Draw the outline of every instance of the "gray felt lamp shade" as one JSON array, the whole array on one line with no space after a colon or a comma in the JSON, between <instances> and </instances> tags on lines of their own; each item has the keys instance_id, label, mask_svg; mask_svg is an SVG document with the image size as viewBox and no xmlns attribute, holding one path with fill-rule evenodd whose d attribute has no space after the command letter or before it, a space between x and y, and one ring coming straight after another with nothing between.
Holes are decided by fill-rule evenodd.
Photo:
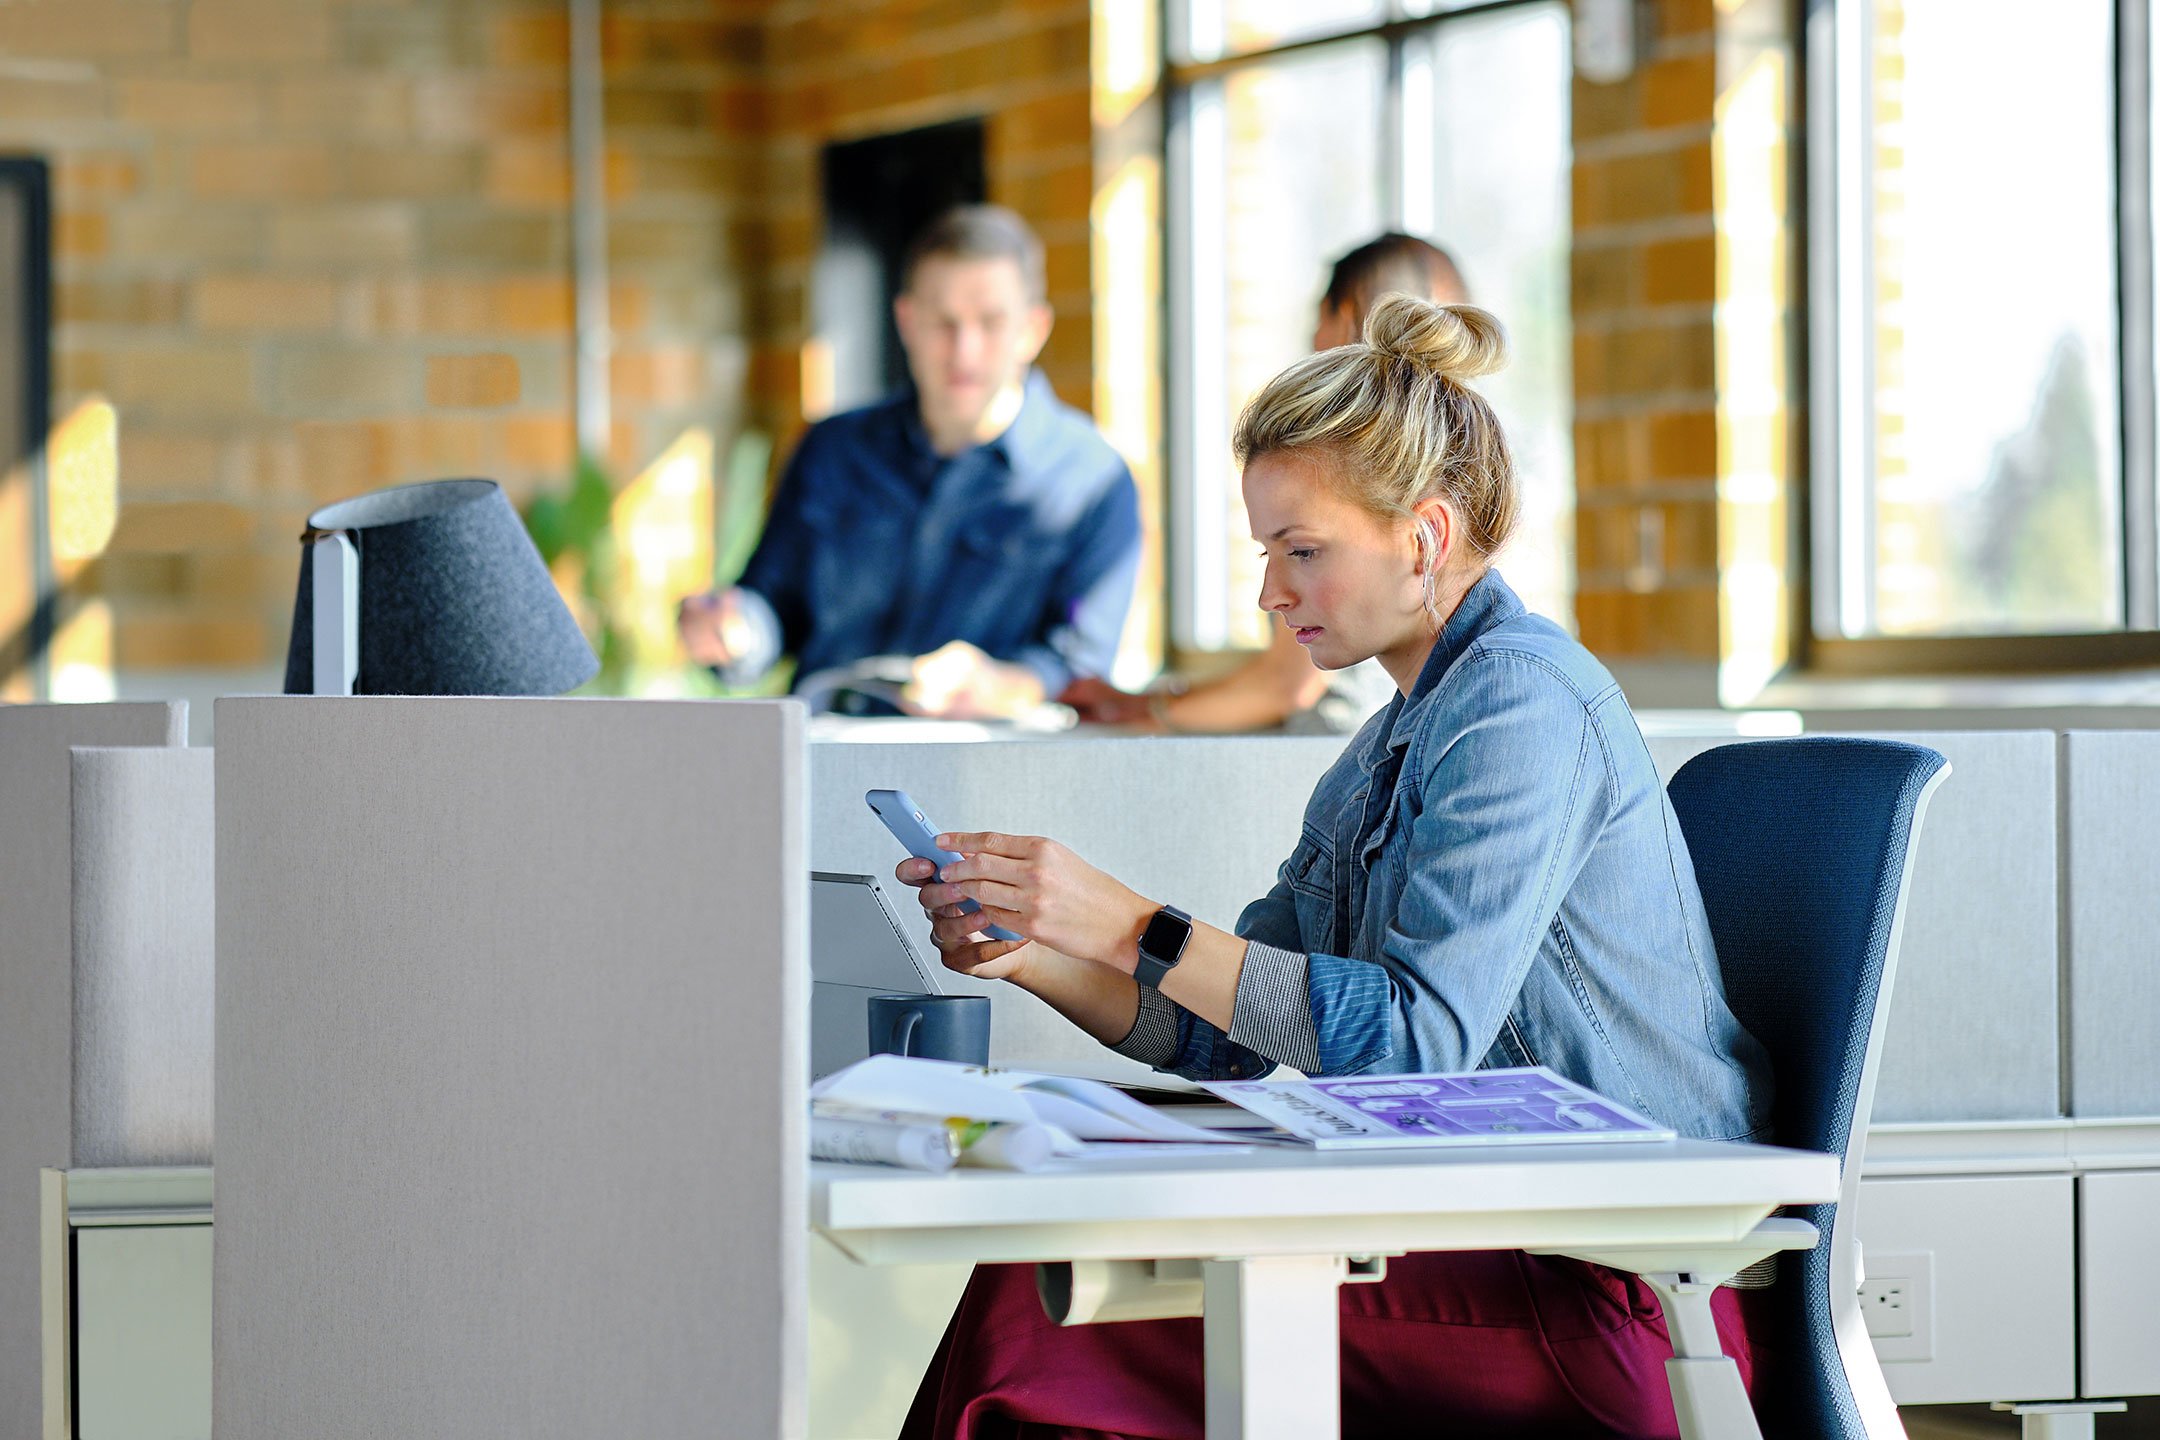
<instances>
[{"instance_id":1,"label":"gray felt lamp shade","mask_svg":"<svg viewBox=\"0 0 2160 1440\"><path fill-rule=\"evenodd\" d=\"M561 599L523 524L497 483L481 479L454 479L391 488L333 504L308 517L311 531L347 531L359 554L359 661L355 695L559 695L594 676L599 662ZM286 694L313 694L313 544L304 542L284 687Z\"/></svg>"}]
</instances>

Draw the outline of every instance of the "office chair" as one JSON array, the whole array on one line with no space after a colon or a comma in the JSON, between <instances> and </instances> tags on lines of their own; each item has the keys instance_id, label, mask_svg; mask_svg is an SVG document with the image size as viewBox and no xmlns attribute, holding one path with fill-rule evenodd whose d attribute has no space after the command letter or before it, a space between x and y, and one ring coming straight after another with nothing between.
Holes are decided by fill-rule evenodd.
<instances>
[{"instance_id":1,"label":"office chair","mask_svg":"<svg viewBox=\"0 0 2160 1440\"><path fill-rule=\"evenodd\" d=\"M1755 1409L1768 1439L1879 1440L1904 1436L1859 1311L1860 1256L1853 1215L1918 832L1927 803L1950 769L1945 756L1917 745L1861 738L1805 737L1726 745L1692 758L1667 786L1693 859L1732 1011L1769 1052L1776 1089L1772 1138L1776 1144L1840 1154L1844 1159L1839 1203L1795 1208L1827 1241L1783 1257L1777 1282L1753 1299L1766 1322L1758 1339Z\"/></svg>"}]
</instances>

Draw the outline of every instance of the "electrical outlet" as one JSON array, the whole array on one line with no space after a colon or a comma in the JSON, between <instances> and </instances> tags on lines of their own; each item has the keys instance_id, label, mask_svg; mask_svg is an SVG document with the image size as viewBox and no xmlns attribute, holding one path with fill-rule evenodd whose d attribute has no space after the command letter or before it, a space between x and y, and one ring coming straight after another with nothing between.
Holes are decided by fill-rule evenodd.
<instances>
[{"instance_id":1,"label":"electrical outlet","mask_svg":"<svg viewBox=\"0 0 2160 1440\"><path fill-rule=\"evenodd\" d=\"M1860 1288L1860 1301L1868 1335L1878 1338L1909 1337L1913 1332L1913 1315L1914 1303L1911 1280L1903 1276L1887 1276L1880 1278L1871 1278Z\"/></svg>"},{"instance_id":2,"label":"electrical outlet","mask_svg":"<svg viewBox=\"0 0 2160 1440\"><path fill-rule=\"evenodd\" d=\"M1865 1274L1858 1294L1861 1313L1880 1360L1887 1363L1932 1360L1932 1253L1864 1255Z\"/></svg>"}]
</instances>

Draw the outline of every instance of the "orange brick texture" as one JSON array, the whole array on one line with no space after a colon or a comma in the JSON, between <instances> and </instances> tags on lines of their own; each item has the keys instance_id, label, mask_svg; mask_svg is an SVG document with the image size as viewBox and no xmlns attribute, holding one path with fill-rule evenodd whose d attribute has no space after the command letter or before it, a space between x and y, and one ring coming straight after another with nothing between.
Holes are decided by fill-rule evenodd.
<instances>
[{"instance_id":1,"label":"orange brick texture","mask_svg":"<svg viewBox=\"0 0 2160 1440\"><path fill-rule=\"evenodd\" d=\"M108 553L83 580L113 605L115 662L137 668L273 665L284 648L303 516L321 503L386 484L469 473L500 479L515 498L564 481L574 461L567 20L555 0L18 0L0 7L0 149L45 156L54 164L56 412L101 394L119 408L122 520ZM692 424L714 425L725 443L739 424L751 353L743 285L754 218L766 6L722 0L608 0L604 40L616 391L608 460L625 475Z\"/></svg>"},{"instance_id":2,"label":"orange brick texture","mask_svg":"<svg viewBox=\"0 0 2160 1440\"><path fill-rule=\"evenodd\" d=\"M1094 189L1089 0L773 0L766 10L768 127L761 225L755 231L761 283L756 298L765 343L753 371L753 405L784 441L802 420L802 349L809 325L808 280L821 229L818 155L823 144L976 116L986 117L989 198L1023 214L1045 242L1048 286L1057 321L1040 363L1065 401L1089 409L1093 390L1089 211Z\"/></svg>"},{"instance_id":3,"label":"orange brick texture","mask_svg":"<svg viewBox=\"0 0 2160 1440\"><path fill-rule=\"evenodd\" d=\"M1655 0L1653 43L1627 79L1607 85L1575 79L1572 298L1575 348L1578 624L1583 642L1601 655L1630 659L1713 661L1719 659L1717 345L1717 255L1712 144L1717 84L1717 14L1711 0Z\"/></svg>"},{"instance_id":4,"label":"orange brick texture","mask_svg":"<svg viewBox=\"0 0 2160 1440\"><path fill-rule=\"evenodd\" d=\"M116 662L129 668L271 666L283 652L303 516L325 502L388 484L467 473L499 478L516 498L562 481L575 461L567 24L560 0L16 0L0 6L0 148L50 156L55 165L57 410L100 394L119 407L122 522L109 553L83 579L113 605ZM612 427L605 459L625 478L691 425L711 426L723 450L750 426L791 445L804 420L809 276L821 229L817 155L825 143L978 115L987 118L990 197L1023 213L1044 237L1056 327L1042 363L1061 396L1085 408L1093 396L1089 210L1095 185L1088 0L609 0L604 12Z\"/></svg>"}]
</instances>

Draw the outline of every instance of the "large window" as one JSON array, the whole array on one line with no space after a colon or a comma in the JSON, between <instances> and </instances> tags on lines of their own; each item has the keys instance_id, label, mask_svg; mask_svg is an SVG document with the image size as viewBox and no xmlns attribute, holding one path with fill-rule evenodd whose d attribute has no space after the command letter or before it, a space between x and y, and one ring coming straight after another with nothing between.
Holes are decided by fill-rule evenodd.
<instances>
[{"instance_id":1,"label":"large window","mask_svg":"<svg viewBox=\"0 0 2160 1440\"><path fill-rule=\"evenodd\" d=\"M1567 300L1569 154L1567 6L1559 0L1528 0L1457 15L1431 0L1191 0L1172 6L1169 48L1172 344L1173 639L1187 649L1264 645L1268 620L1256 605L1260 577L1228 442L1237 413L1258 386L1309 349L1330 262L1390 228L1430 238L1455 256L1476 301L1506 324L1515 354L1509 369L1483 383L1512 438L1526 494L1524 527L1499 564L1533 608L1571 625L1571 391Z\"/></svg>"},{"instance_id":2,"label":"large window","mask_svg":"<svg viewBox=\"0 0 2160 1440\"><path fill-rule=\"evenodd\" d=\"M2149 43L2145 0L1835 0L1809 21L1812 368L1811 618L1817 658L1835 669L2099 662L2154 647L2156 569L2153 509Z\"/></svg>"}]
</instances>

